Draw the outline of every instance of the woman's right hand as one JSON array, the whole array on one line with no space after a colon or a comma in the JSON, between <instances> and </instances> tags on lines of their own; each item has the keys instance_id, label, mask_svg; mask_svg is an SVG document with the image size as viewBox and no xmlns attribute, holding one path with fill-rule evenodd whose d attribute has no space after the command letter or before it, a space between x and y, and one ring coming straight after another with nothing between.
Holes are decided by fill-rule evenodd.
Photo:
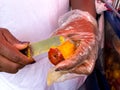
<instances>
[{"instance_id":1,"label":"woman's right hand","mask_svg":"<svg viewBox=\"0 0 120 90\"><path fill-rule=\"evenodd\" d=\"M27 56L20 52L22 50L23 50L28 47L29 43L30 42L22 42L16 39L7 29L1 28L0 29L0 72L15 73L19 71L19 69L23 68L25 65L30 64L34 62L34 59L29 57L29 59Z\"/></svg>"}]
</instances>

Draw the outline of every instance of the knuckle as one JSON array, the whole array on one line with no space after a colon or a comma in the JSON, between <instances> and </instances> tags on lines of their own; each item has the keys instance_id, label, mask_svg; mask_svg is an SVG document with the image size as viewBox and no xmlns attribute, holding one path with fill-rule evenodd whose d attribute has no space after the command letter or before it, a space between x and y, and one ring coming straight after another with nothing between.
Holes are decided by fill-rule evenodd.
<instances>
[{"instance_id":1,"label":"knuckle","mask_svg":"<svg viewBox=\"0 0 120 90\"><path fill-rule=\"evenodd\" d=\"M3 32L8 32L8 29L4 28L0 28L0 31Z\"/></svg>"},{"instance_id":2,"label":"knuckle","mask_svg":"<svg viewBox=\"0 0 120 90\"><path fill-rule=\"evenodd\" d=\"M15 54L13 58L12 56L12 59L13 61L22 65L25 65L25 61L23 56L21 55L18 56L17 53L16 56ZM17 67L16 65L15 67ZM27 61L27 60L26 59L26 61Z\"/></svg>"},{"instance_id":3,"label":"knuckle","mask_svg":"<svg viewBox=\"0 0 120 90\"><path fill-rule=\"evenodd\" d=\"M15 55L14 56L12 59L16 62L20 62L21 58L19 56Z\"/></svg>"},{"instance_id":4,"label":"knuckle","mask_svg":"<svg viewBox=\"0 0 120 90\"><path fill-rule=\"evenodd\" d=\"M28 64L30 60L28 60L28 58L22 55L17 56L19 55L13 55L15 56L11 59L13 60L17 63L21 64L19 65L24 65Z\"/></svg>"}]
</instances>

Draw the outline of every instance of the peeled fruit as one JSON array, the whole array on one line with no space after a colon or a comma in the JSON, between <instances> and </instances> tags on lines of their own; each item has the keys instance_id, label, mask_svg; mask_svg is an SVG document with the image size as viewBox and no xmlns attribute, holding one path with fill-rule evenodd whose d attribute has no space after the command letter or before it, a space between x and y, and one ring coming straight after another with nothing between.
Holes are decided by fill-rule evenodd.
<instances>
[{"instance_id":1,"label":"peeled fruit","mask_svg":"<svg viewBox=\"0 0 120 90\"><path fill-rule=\"evenodd\" d=\"M74 43L69 40L66 41L59 46L57 47L50 48L49 52L48 53L48 57L51 62L51 63L55 65L64 60L68 58L73 54L75 50L75 46Z\"/></svg>"},{"instance_id":2,"label":"peeled fruit","mask_svg":"<svg viewBox=\"0 0 120 90\"><path fill-rule=\"evenodd\" d=\"M69 58L69 56L70 56L74 53L75 47L76 46L72 43L74 42L72 42L68 40L68 41L65 42L61 45L57 47L60 51L65 59Z\"/></svg>"},{"instance_id":3,"label":"peeled fruit","mask_svg":"<svg viewBox=\"0 0 120 90\"><path fill-rule=\"evenodd\" d=\"M48 57L52 64L56 65L57 64L63 60L64 60L64 58L61 52L56 48L50 48L49 52L48 53Z\"/></svg>"}]
</instances>

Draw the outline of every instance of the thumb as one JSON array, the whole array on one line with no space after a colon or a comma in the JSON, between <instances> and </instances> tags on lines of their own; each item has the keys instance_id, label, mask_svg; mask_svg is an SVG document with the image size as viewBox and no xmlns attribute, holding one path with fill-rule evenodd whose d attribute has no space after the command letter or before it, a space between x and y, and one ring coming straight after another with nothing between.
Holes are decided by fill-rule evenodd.
<instances>
[{"instance_id":1,"label":"thumb","mask_svg":"<svg viewBox=\"0 0 120 90\"><path fill-rule=\"evenodd\" d=\"M64 71L72 69L74 67L79 63L78 60L73 59L75 60L71 59L67 59L69 60L65 60L56 65L56 71L60 71L63 70Z\"/></svg>"},{"instance_id":2,"label":"thumb","mask_svg":"<svg viewBox=\"0 0 120 90\"><path fill-rule=\"evenodd\" d=\"M22 50L28 47L29 46L29 42L21 42L19 43L15 43L12 45L18 49L18 50Z\"/></svg>"},{"instance_id":3,"label":"thumb","mask_svg":"<svg viewBox=\"0 0 120 90\"><path fill-rule=\"evenodd\" d=\"M4 37L7 42L15 47L20 50L25 49L29 44L29 42L22 42L20 41L15 37L10 33L12 32L10 32L6 29L5 28L1 28L2 33Z\"/></svg>"}]
</instances>

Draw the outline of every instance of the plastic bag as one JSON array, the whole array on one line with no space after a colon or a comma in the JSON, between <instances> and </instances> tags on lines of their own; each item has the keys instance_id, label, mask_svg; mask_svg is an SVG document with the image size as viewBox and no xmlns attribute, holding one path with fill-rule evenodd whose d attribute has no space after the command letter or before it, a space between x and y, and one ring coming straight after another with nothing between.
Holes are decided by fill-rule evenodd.
<instances>
[{"instance_id":1,"label":"plastic bag","mask_svg":"<svg viewBox=\"0 0 120 90\"><path fill-rule=\"evenodd\" d=\"M98 49L98 42L99 37L98 33L96 20L87 12L82 11L78 10L73 10L63 15L59 20L59 28L55 31L53 35L60 35L65 37L67 39L65 40L70 40L74 42L72 43L75 43L77 49L79 46L80 50L78 48L78 50L76 49L74 54L69 58L67 59L70 59L65 61L69 64L68 70L64 70L56 71L57 65L50 69L48 73L47 80L47 84L50 85L54 83L54 82L58 82L63 81L74 78L84 75L86 76L90 74L92 71L94 67L96 59L98 54L97 55ZM72 63L68 60L73 60L73 62ZM90 61L91 59L91 63L89 63ZM78 58L77 59L77 60L74 59ZM77 54L75 53L78 52ZM63 65L64 67L64 64ZM75 65L76 64L78 65Z\"/></svg>"}]
</instances>

